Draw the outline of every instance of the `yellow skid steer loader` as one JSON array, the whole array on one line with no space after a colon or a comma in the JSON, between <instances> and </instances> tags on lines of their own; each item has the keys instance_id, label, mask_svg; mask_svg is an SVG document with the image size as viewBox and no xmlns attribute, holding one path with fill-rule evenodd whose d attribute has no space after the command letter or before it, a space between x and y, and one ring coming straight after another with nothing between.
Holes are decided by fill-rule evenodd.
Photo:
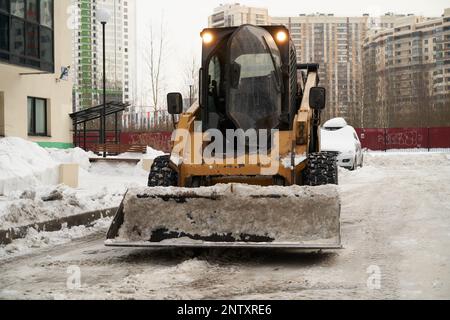
<instances>
[{"instance_id":1,"label":"yellow skid steer loader","mask_svg":"<svg viewBox=\"0 0 450 320\"><path fill-rule=\"evenodd\" d=\"M178 121L172 139L172 154L155 159L149 177L148 187L128 190L107 235L106 246L133 247L241 247L331 249L341 248L340 219L340 200L337 189L338 177L336 154L320 152L320 135L321 112L325 107L325 89L319 87L318 64L297 65L295 48L287 29L282 26L265 26L244 25L239 27L206 29L201 33L203 41L202 64L200 71L199 100L183 113L183 97L178 93L168 93L168 110Z\"/></svg>"}]
</instances>

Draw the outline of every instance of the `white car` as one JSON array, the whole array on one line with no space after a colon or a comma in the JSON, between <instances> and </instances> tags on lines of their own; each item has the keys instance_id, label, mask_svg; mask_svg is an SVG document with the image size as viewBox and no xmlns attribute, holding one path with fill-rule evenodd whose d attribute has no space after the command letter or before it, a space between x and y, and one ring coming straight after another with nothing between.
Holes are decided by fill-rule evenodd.
<instances>
[{"instance_id":1,"label":"white car","mask_svg":"<svg viewBox=\"0 0 450 320\"><path fill-rule=\"evenodd\" d=\"M363 166L364 156L360 140L354 128L348 125L345 119L341 118L335 118L326 122L321 129L321 141L322 151L334 152L338 152L338 165L348 169L353 170Z\"/></svg>"}]
</instances>

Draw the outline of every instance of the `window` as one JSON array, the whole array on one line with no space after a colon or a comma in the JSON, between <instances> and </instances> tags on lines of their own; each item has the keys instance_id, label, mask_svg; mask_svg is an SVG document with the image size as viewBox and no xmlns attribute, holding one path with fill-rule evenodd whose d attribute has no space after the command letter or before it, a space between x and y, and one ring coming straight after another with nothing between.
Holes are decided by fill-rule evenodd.
<instances>
[{"instance_id":1,"label":"window","mask_svg":"<svg viewBox=\"0 0 450 320\"><path fill-rule=\"evenodd\" d=\"M39 44L38 31L38 27L35 25L31 24L27 24L26 35L26 40L27 46L26 51L26 55L35 58L39 58Z\"/></svg>"},{"instance_id":2,"label":"window","mask_svg":"<svg viewBox=\"0 0 450 320\"><path fill-rule=\"evenodd\" d=\"M18 63L25 63L22 57L24 56L25 52L25 40L24 33L25 35L24 27L24 23L21 19L12 18L11 27L11 46L10 50L11 54L11 60Z\"/></svg>"},{"instance_id":3,"label":"window","mask_svg":"<svg viewBox=\"0 0 450 320\"><path fill-rule=\"evenodd\" d=\"M54 61L53 10L54 0L0 0L0 59L11 63L50 72L54 72Z\"/></svg>"},{"instance_id":4,"label":"window","mask_svg":"<svg viewBox=\"0 0 450 320\"><path fill-rule=\"evenodd\" d=\"M52 10L52 1L50 0L41 0L40 3L40 21L41 25L51 28L53 27Z\"/></svg>"},{"instance_id":5,"label":"window","mask_svg":"<svg viewBox=\"0 0 450 320\"><path fill-rule=\"evenodd\" d=\"M0 0L0 11L9 12L9 1L7 0Z\"/></svg>"},{"instance_id":6,"label":"window","mask_svg":"<svg viewBox=\"0 0 450 320\"><path fill-rule=\"evenodd\" d=\"M11 9L11 14L18 17L24 18L25 6L25 0L10 0L11 4L10 11Z\"/></svg>"},{"instance_id":7,"label":"window","mask_svg":"<svg viewBox=\"0 0 450 320\"><path fill-rule=\"evenodd\" d=\"M9 31L8 33L9 27L9 20L7 15L4 15L0 13L0 50L3 50L8 51L9 47Z\"/></svg>"},{"instance_id":8,"label":"window","mask_svg":"<svg viewBox=\"0 0 450 320\"><path fill-rule=\"evenodd\" d=\"M38 21L37 12L38 12L37 7L37 0L27 0L27 4L26 17L28 21L36 22Z\"/></svg>"},{"instance_id":9,"label":"window","mask_svg":"<svg viewBox=\"0 0 450 320\"><path fill-rule=\"evenodd\" d=\"M36 98L32 97L28 97L28 136L47 136L47 101L44 99Z\"/></svg>"}]
</instances>

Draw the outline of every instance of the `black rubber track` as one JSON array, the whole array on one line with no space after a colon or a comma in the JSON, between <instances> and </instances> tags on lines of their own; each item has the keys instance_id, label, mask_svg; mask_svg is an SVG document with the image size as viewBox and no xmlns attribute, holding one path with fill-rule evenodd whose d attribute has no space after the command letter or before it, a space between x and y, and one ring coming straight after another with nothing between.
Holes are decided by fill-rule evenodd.
<instances>
[{"instance_id":1,"label":"black rubber track","mask_svg":"<svg viewBox=\"0 0 450 320\"><path fill-rule=\"evenodd\" d=\"M155 159L150 172L148 182L148 187L163 187L178 186L178 176L177 172L170 168L169 164L170 160L170 156L162 156Z\"/></svg>"},{"instance_id":2,"label":"black rubber track","mask_svg":"<svg viewBox=\"0 0 450 320\"><path fill-rule=\"evenodd\" d=\"M313 153L308 155L308 164L307 168L304 172L304 184L308 186L318 186L332 184L338 185L338 173L337 158L337 154L332 152L320 152L318 153Z\"/></svg>"}]
</instances>

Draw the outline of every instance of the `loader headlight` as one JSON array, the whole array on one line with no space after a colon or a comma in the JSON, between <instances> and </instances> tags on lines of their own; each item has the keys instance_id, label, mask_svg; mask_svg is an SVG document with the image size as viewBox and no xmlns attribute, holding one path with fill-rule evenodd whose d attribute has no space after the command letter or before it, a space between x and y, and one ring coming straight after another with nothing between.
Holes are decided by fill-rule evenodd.
<instances>
[{"instance_id":1,"label":"loader headlight","mask_svg":"<svg viewBox=\"0 0 450 320\"><path fill-rule=\"evenodd\" d=\"M276 38L278 42L285 42L287 40L288 36L286 32L284 31L280 31L276 34Z\"/></svg>"},{"instance_id":2,"label":"loader headlight","mask_svg":"<svg viewBox=\"0 0 450 320\"><path fill-rule=\"evenodd\" d=\"M202 34L202 38L204 43L206 44L210 44L214 39L214 37L211 32L206 32Z\"/></svg>"}]
</instances>

